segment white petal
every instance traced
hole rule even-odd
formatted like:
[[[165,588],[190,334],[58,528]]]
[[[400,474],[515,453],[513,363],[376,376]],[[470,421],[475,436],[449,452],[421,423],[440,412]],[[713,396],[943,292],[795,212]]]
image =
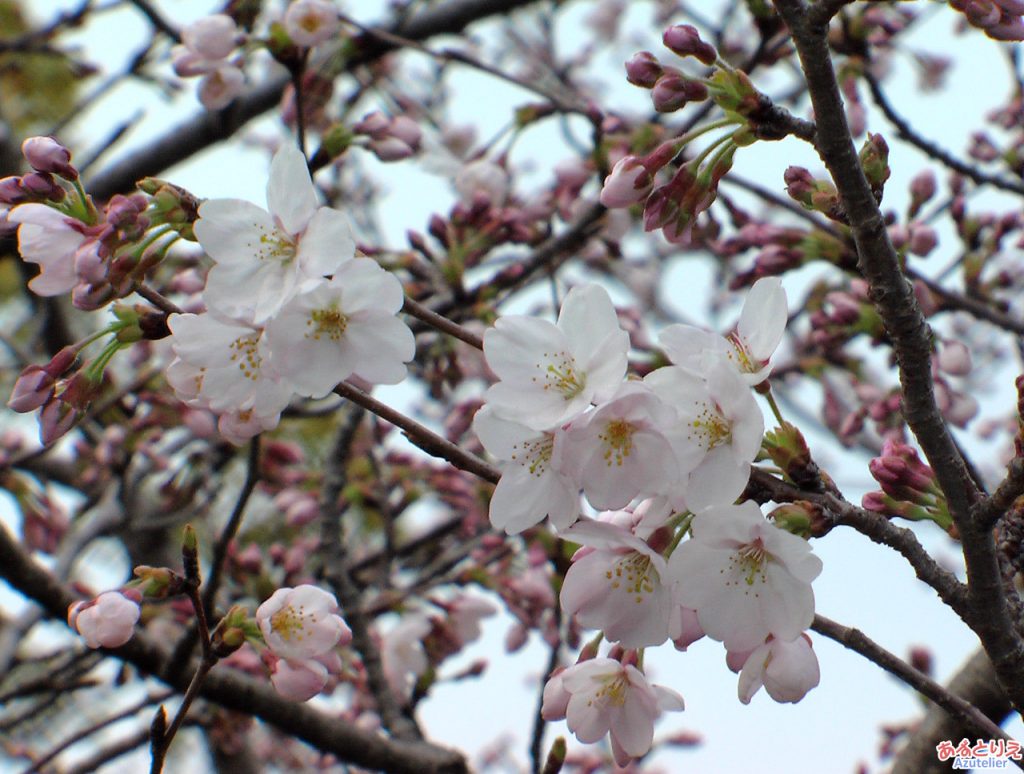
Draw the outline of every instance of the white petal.
[[[265,210],[250,202],[238,199],[213,199],[203,202],[199,209],[199,218],[193,226],[202,248],[218,263],[259,264],[258,257],[261,251],[260,237],[264,235],[273,234],[276,228],[272,218]]]
[[[299,241],[297,258],[303,274],[309,277],[318,277],[330,274],[355,256],[355,244],[347,217],[340,211],[326,207],[321,207],[315,211]]]
[[[295,147],[285,144],[277,152],[272,160],[267,188],[267,197],[268,207],[288,235],[295,236],[304,231],[317,208],[317,198],[304,155]]]
[[[780,342],[785,329],[788,315],[786,294],[778,277],[766,277],[758,280],[751,289],[744,304],[737,330],[752,355],[759,360],[766,360],[770,358]]]

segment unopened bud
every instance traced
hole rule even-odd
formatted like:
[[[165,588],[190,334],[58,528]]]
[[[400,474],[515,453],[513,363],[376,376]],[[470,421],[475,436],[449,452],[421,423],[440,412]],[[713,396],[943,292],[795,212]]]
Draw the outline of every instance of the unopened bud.
[[[711,66],[717,61],[717,51],[713,46],[702,40],[696,28],[690,25],[675,25],[665,30],[663,34],[663,42],[665,46],[681,57],[693,56],[706,65]]]
[[[38,172],[48,172],[69,180],[73,181],[78,179],[78,171],[70,163],[71,155],[70,151],[52,138],[43,136],[29,137],[22,143],[21,150],[29,164]]]
[[[627,81],[632,84],[644,88],[652,88],[663,73],[664,69],[658,60],[651,52],[642,51],[633,55],[625,64]]]

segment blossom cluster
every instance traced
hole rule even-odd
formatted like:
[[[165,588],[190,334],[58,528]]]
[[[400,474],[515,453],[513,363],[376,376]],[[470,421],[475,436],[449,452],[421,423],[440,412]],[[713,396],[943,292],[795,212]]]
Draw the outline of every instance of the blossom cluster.
[[[728,665],[741,673],[739,696],[746,703],[763,684],[777,701],[797,701],[818,682],[818,664],[804,631],[813,621],[814,601],[811,583],[822,567],[805,540],[769,522],[754,502],[733,505],[745,488],[764,433],[764,419],[751,391],[770,375],[770,358],[782,336],[787,319],[786,297],[778,278],[764,278],[753,285],[735,330],[727,338],[691,326],[673,325],[663,331],[659,342],[672,364],[655,369],[642,379],[626,378],[629,341],[606,291],[594,284],[576,287],[567,294],[556,323],[522,316],[504,316],[484,336],[484,357],[499,381],[488,389],[473,426],[486,450],[500,460],[502,475],[490,502],[490,520],[495,527],[516,534],[547,519],[564,539],[580,545],[561,587],[561,606],[582,626],[599,630],[615,647],[607,658],[591,653],[548,683],[545,718],[563,718],[581,741],[592,743],[608,732],[620,766],[650,749],[654,720],[662,709],[683,709],[679,694],[649,684],[636,663],[636,651],[672,640],[680,650],[705,635],[725,644]],[[581,515],[580,492],[599,514],[594,519]]]
[[[168,368],[168,379],[180,399],[190,405],[218,413],[221,434],[237,443],[274,426],[293,395],[322,398],[342,381],[354,375],[370,383],[397,383],[403,379],[416,347],[411,330],[395,316],[405,301],[400,281],[371,259],[357,256],[347,217],[338,210],[319,206],[303,154],[285,146],[273,158],[267,192],[269,212],[247,201],[232,199],[206,200],[200,207],[194,229],[199,242],[214,262],[202,293],[203,311],[170,317],[171,343],[176,358]]]

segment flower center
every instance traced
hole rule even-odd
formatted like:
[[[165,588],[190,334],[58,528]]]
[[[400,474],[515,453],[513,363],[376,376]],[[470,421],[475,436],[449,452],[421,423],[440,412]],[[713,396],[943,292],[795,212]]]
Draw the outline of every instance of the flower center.
[[[746,346],[745,342],[742,340],[737,332],[733,332],[726,338],[732,347],[728,355],[729,359],[735,363],[742,372],[747,373],[755,373],[760,369],[761,364],[755,361]]]
[[[252,229],[260,234],[256,243],[247,245],[255,252],[258,261],[275,261],[281,264],[288,264],[294,259],[297,251],[297,244],[291,237],[276,228],[270,232],[266,231],[263,226],[254,224]]]
[[[306,324],[311,330],[306,332],[305,337],[319,340],[324,336],[333,341],[339,341],[345,332],[347,326],[348,318],[337,308],[314,309],[310,314]]]
[[[603,432],[597,436],[603,443],[605,448],[603,456],[610,468],[613,464],[621,467],[625,459],[631,454],[633,447],[632,437],[636,429],[633,424],[623,419],[608,421]]]
[[[296,606],[288,605],[275,613],[270,617],[271,630],[287,642],[293,639],[300,642],[304,637],[304,631],[307,620],[311,622],[312,616],[306,613],[303,606]]]
[[[510,459],[528,469],[531,475],[539,478],[546,472],[552,456],[554,437],[554,433],[545,433],[541,438],[530,440],[513,446],[514,451]]]
[[[603,706],[609,706],[622,707],[625,703],[628,684],[624,670],[614,675],[601,678],[602,686],[595,693],[593,699],[588,701],[588,705],[596,701]]]
[[[258,345],[260,334],[254,333],[250,335],[238,338],[228,346],[231,351],[230,361],[238,364],[239,369],[244,377],[253,381],[258,380],[262,362],[262,358],[258,352]]]
[[[707,451],[725,443],[730,443],[732,439],[732,425],[721,414],[716,407],[706,402],[691,423],[688,438],[695,441]]]
[[[547,363],[546,367],[541,363],[536,363],[536,368],[540,369],[543,374],[539,377],[533,377],[532,382],[542,381],[544,391],[554,390],[561,394],[565,400],[569,401],[581,394],[587,384],[585,374],[577,372],[574,358],[564,351],[556,353],[544,353],[543,358]]]
[[[752,542],[741,546],[730,561],[742,577],[747,586],[753,586],[758,579],[762,584],[766,582],[765,566],[768,560],[768,554],[760,537]]]
[[[625,592],[635,596],[635,602],[640,605],[643,601],[643,595],[653,593],[655,586],[653,576],[658,572],[652,569],[650,557],[637,552],[630,552],[615,563],[614,567],[606,572],[606,578],[611,581],[611,589],[616,590],[625,585]]]

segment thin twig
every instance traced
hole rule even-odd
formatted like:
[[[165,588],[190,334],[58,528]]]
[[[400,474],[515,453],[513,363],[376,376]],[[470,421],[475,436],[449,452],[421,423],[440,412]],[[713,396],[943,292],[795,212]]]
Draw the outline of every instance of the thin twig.
[[[335,387],[335,393],[365,408],[403,430],[403,434],[415,445],[432,456],[446,460],[457,468],[471,473],[486,481],[496,484],[502,475],[498,469],[471,453],[466,451],[412,419],[390,407],[361,390],[344,382]]]
[[[455,322],[431,310],[424,305],[406,296],[402,310],[437,330],[448,334],[462,341],[479,350],[483,350],[483,343],[482,338]]]

